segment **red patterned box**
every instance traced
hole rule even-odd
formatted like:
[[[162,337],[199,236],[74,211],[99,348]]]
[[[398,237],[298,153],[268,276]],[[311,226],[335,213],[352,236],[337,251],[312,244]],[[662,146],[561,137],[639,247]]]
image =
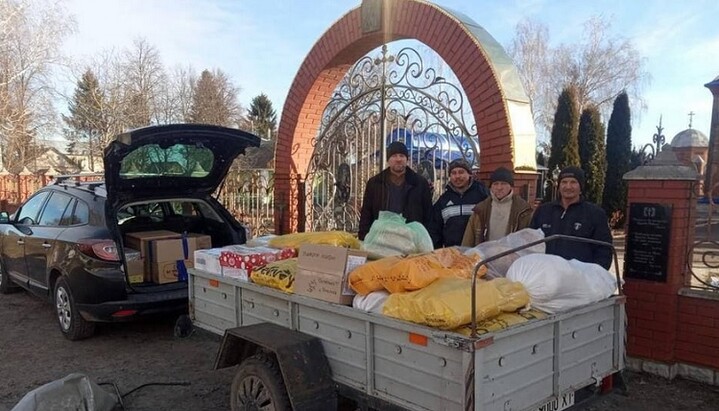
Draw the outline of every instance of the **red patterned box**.
[[[279,249],[266,247],[250,247],[242,245],[232,245],[221,249],[219,261],[221,266],[233,268],[244,269],[250,272],[253,268],[262,266],[275,261],[296,257],[296,252],[294,248]]]

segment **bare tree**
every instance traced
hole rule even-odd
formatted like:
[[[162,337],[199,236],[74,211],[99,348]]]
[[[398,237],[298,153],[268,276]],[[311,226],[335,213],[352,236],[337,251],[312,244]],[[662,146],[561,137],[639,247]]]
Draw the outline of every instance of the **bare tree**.
[[[566,86],[574,86],[577,90],[577,99],[580,111],[591,104],[596,106],[607,119],[613,100],[624,90],[628,92],[635,106],[635,112],[640,112],[644,105],[641,94],[643,88],[650,78],[645,68],[643,59],[631,41],[620,36],[615,36],[610,33],[611,25],[604,17],[592,17],[585,23],[584,36],[576,43],[551,46],[547,28],[541,23],[525,19],[517,25],[514,39],[507,49],[517,66],[525,89],[531,102],[537,128],[540,135],[547,136],[551,127],[552,115],[556,111],[557,97]]]
[[[194,94],[190,112],[189,121],[196,123],[202,123],[229,126],[238,126],[242,114],[242,110],[238,100],[239,88],[233,85],[227,76],[219,69],[212,70],[214,71],[204,70],[198,79],[195,83]]]
[[[10,0],[0,0],[0,143],[3,147],[4,165],[10,169],[16,169],[29,162],[37,153],[36,137],[47,133],[53,128],[57,117],[51,102],[53,89],[50,79],[51,67],[61,62],[60,46],[62,41],[74,28],[74,23],[58,3],[50,1]]]
[[[155,122],[159,124],[168,123],[174,123],[187,121],[190,116],[190,112],[194,94],[194,90],[197,76],[191,66],[185,67],[176,66],[169,75],[165,76],[164,80],[160,85],[158,95],[155,104]]]
[[[166,77],[165,71],[161,61],[159,51],[144,38],[138,38],[133,43],[133,47],[124,51],[123,56],[123,72],[125,80],[124,88],[125,112],[128,127],[133,128],[147,125],[158,122],[155,110],[157,105],[157,100]]]

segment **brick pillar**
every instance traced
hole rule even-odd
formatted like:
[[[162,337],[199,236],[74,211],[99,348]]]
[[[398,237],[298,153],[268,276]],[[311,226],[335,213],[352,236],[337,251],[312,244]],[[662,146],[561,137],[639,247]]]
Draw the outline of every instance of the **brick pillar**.
[[[705,85],[711,92],[713,96],[713,104],[711,120],[707,164],[704,182],[706,189],[713,191],[706,193],[710,196],[718,195],[713,192],[715,184],[719,183],[719,76]]]
[[[627,297],[626,307],[628,320],[627,337],[627,354],[632,357],[637,357],[671,365],[675,363],[675,348],[678,332],[678,310],[679,290],[689,281],[687,255],[694,238],[694,223],[696,216],[696,203],[695,186],[698,182],[698,175],[694,167],[682,165],[670,149],[661,152],[653,162],[626,173],[624,177],[628,184],[628,205],[635,203],[656,203],[671,206],[670,233],[666,283],[626,277],[627,270],[625,261],[625,278],[624,291]]]

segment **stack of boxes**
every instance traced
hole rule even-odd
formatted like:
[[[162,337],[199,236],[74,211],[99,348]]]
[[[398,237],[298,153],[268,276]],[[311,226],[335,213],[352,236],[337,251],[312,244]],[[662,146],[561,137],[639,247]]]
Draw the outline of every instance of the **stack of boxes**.
[[[210,236],[192,233],[184,235],[171,231],[159,230],[146,232],[128,233],[125,237],[125,246],[130,249],[139,251],[139,259],[130,260],[126,256],[128,273],[131,282],[151,281],[160,284],[180,281],[186,279],[186,269],[193,267],[193,254],[197,249],[211,248],[211,240]],[[127,248],[124,252],[128,254]]]

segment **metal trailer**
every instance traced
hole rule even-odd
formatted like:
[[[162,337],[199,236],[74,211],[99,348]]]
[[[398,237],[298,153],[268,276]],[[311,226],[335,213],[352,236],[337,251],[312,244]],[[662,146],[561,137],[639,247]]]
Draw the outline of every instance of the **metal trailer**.
[[[354,399],[363,409],[454,410],[481,410],[492,411],[527,410],[558,411],[574,404],[576,391],[590,387],[598,387],[602,380],[624,369],[625,341],[625,297],[620,293],[602,301],[491,333],[472,337],[419,325],[246,282],[189,269],[190,315],[194,325],[223,337],[214,368],[239,365],[232,387],[232,410],[248,408],[241,404],[270,405],[269,409],[320,410],[337,409],[338,396]],[[565,237],[552,235],[543,241]]]

